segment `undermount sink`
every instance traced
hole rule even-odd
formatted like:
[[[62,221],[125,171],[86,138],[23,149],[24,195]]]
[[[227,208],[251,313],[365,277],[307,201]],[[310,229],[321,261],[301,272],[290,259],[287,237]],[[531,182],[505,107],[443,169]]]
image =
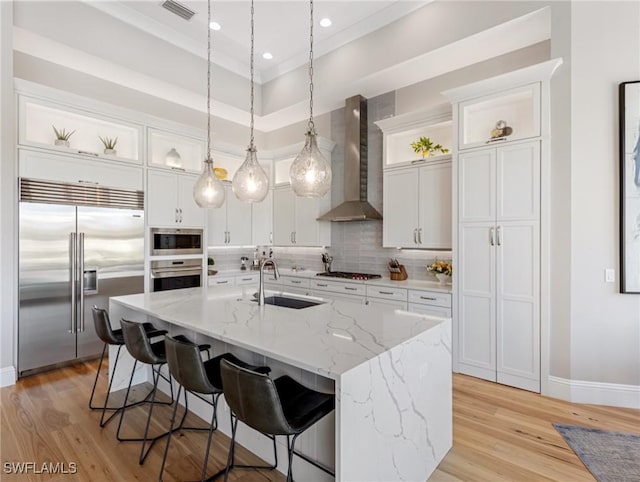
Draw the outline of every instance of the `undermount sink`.
[[[323,303],[322,301],[315,301],[306,299],[294,298],[283,296],[276,295],[272,296],[265,297],[265,304],[296,309],[301,309],[319,305]]]

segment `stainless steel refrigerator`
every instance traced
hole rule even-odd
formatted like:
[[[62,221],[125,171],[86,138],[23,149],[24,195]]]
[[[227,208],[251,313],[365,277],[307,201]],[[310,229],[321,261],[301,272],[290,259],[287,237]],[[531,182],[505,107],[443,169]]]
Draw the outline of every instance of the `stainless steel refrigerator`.
[[[93,305],[107,308],[109,297],[144,291],[144,221],[142,192],[118,190],[89,185],[46,182],[21,178],[19,214],[19,311],[18,334],[18,371],[21,376],[42,368],[99,355],[103,346],[95,333],[91,312]]]

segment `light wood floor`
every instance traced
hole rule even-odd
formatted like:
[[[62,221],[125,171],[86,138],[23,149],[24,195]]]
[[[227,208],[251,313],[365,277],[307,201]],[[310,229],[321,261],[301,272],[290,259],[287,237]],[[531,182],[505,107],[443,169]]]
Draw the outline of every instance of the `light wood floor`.
[[[439,481],[567,481],[594,480],[551,424],[557,422],[628,432],[640,433],[640,411],[636,410],[572,404],[460,375],[454,375],[454,446],[430,480]],[[157,443],[143,466],[138,466],[139,443],[118,443],[115,439],[116,422],[99,429],[99,413],[90,411],[86,406],[98,362],[89,362],[22,379],[14,386],[1,389],[0,461],[7,462],[77,462],[78,474],[52,477],[45,475],[27,477],[0,473],[0,480],[129,481],[157,480],[165,441]],[[206,433],[184,432],[173,439],[164,481],[199,479]],[[224,466],[229,438],[217,432],[212,447],[208,473],[212,473]],[[231,480],[246,482],[284,481],[280,473],[237,470]],[[131,411],[126,420],[128,430],[142,430],[146,414],[144,407]],[[157,414],[155,429],[160,430],[169,419],[170,411],[164,406]],[[238,463],[261,463],[257,458],[240,449]],[[207,425],[194,415],[187,418],[188,425]]]

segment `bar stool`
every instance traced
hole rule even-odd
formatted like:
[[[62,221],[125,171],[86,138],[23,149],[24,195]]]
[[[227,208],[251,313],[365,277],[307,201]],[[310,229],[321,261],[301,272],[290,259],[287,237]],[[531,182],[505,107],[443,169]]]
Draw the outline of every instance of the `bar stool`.
[[[104,344],[98,368],[95,378],[89,402],[89,408],[92,410],[101,410],[102,412],[100,423],[100,427],[104,427],[123,407],[109,407],[108,402],[111,391],[113,375],[108,384],[107,393],[102,407],[93,405],[93,400],[98,381],[108,345],[118,346],[117,352],[113,366],[113,373],[115,375],[120,353],[122,346],[125,344],[121,329],[114,330],[111,325],[107,311],[94,305],[92,309],[92,313],[96,335],[104,342]],[[144,323],[143,326],[146,337],[151,338],[165,335],[168,331],[157,329],[150,323]],[[127,405],[127,408],[141,404],[146,402],[152,391],[143,400]],[[113,413],[105,420],[106,411],[113,411]]]
[[[185,408],[183,419],[188,411],[187,392],[210,404],[213,408],[211,423],[208,429],[209,433],[205,452],[205,456],[200,480],[205,480],[212,436],[218,425],[217,418],[217,405],[220,396],[223,392],[220,371],[220,364],[222,360],[229,360],[237,366],[241,366],[259,373],[269,374],[270,370],[268,366],[252,366],[240,360],[231,353],[225,353],[207,361],[203,362],[200,356],[198,346],[188,341],[175,337],[165,336],[166,357],[170,373],[179,385],[176,400],[179,400],[181,392],[184,388]],[[161,482],[169,448],[172,432],[179,429],[174,429],[178,405],[177,401],[174,409],[159,476]],[[277,456],[275,441],[275,437],[272,437],[274,445],[274,453],[276,460],[274,466],[242,466],[246,468],[266,469],[273,470],[277,465]],[[223,469],[209,479],[210,480],[222,474]],[[211,395],[211,400],[205,397],[206,395]]]
[[[173,387],[170,372],[168,379],[161,371],[161,366],[167,363],[164,339],[153,344],[145,334],[144,326],[140,323],[122,319],[121,323],[123,336],[126,348],[134,360],[131,376],[125,397],[125,404],[128,399],[134,374],[138,362],[151,365],[153,377],[153,385],[149,409],[143,438],[122,438],[120,433],[126,409],[122,409],[116,435],[119,441],[129,441],[142,442],[139,464],[142,465],[155,442],[170,433],[169,431],[153,437],[149,437],[149,428],[153,410],[154,404],[170,405],[174,402]],[[171,402],[156,402],[155,398],[160,377],[169,382],[171,394]],[[207,351],[209,356],[210,345],[196,345],[199,351]],[[150,444],[145,453],[145,448],[149,440]],[[179,335],[181,339],[188,341],[186,337]]]
[[[232,436],[227,467],[225,471],[225,482],[233,465],[236,429],[238,420],[266,435],[286,435],[289,464],[287,476],[287,482],[293,482],[292,470],[293,454],[297,455],[328,474],[335,476],[333,472],[316,461],[295,450],[295,443],[298,436],[334,409],[335,405],[334,395],[317,392],[306,387],[286,375],[273,380],[268,376],[236,365],[226,360],[221,361],[221,375],[226,401],[236,417],[232,427]]]

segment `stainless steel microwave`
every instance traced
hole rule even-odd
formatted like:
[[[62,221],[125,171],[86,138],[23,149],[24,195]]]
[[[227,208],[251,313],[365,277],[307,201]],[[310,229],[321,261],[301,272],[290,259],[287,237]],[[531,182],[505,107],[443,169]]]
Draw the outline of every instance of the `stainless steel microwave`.
[[[151,255],[176,255],[199,254],[203,253],[203,229],[180,229],[158,228],[151,228]]]

